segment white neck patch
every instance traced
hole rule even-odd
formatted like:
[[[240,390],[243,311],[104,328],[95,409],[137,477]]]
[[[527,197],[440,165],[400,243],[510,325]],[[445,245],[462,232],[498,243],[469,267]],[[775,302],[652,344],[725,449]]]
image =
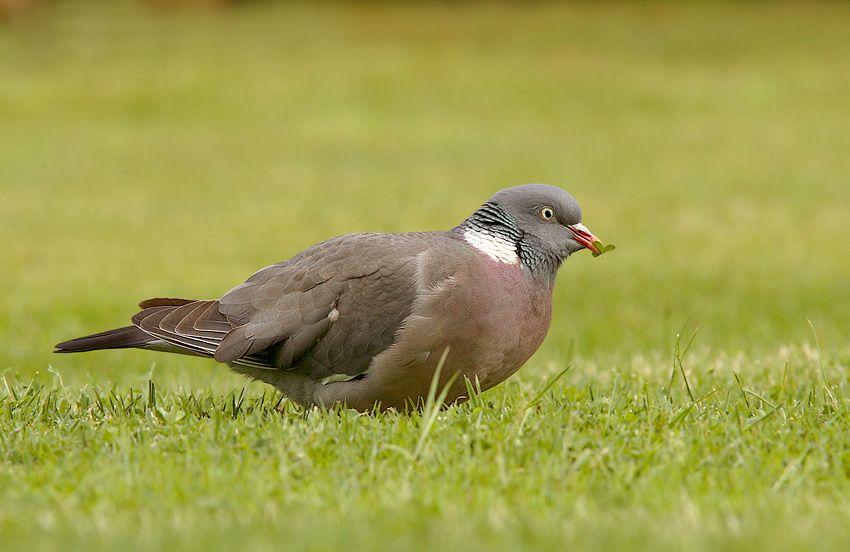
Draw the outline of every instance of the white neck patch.
[[[467,229],[463,235],[466,242],[474,248],[495,261],[513,265],[519,263],[520,259],[516,252],[516,245],[503,238],[471,229]]]

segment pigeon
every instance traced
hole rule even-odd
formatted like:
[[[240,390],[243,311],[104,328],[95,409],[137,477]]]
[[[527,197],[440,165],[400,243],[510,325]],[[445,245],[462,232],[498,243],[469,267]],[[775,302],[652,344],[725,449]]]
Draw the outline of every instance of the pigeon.
[[[338,236],[308,248],[288,260],[261,269],[217,300],[155,298],[142,301],[132,325],[59,343],[54,352],[67,353],[106,349],[137,348],[207,357],[228,365],[235,372],[276,387],[284,396],[305,407],[333,408],[337,404],[363,412],[421,408],[436,377],[448,405],[468,400],[467,379],[483,391],[497,385],[516,372],[542,344],[551,323],[556,273],[564,260],[584,247],[599,255],[599,240],[581,222],[581,209],[571,194],[547,184],[527,184],[500,190],[459,225],[447,231],[399,233],[360,233]]]

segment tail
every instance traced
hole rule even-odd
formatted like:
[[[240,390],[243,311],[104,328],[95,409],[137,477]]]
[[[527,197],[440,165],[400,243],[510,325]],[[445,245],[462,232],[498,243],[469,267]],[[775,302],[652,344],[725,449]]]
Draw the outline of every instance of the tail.
[[[105,349],[144,348],[159,340],[157,338],[145,332],[136,326],[128,326],[66,341],[56,345],[54,353],[67,353],[84,352]],[[138,305],[143,309],[154,307],[177,306],[193,302],[187,299],[165,298],[156,298],[143,301]]]
[[[54,353],[71,353],[105,349],[115,349],[144,347],[157,339],[135,326],[128,326],[74,339],[57,344]]]
[[[107,349],[138,348],[199,356],[211,357],[220,341],[233,327],[219,311],[217,301],[199,301],[175,298],[156,298],[143,301],[138,306],[143,310],[131,318],[136,325],[124,327],[66,341],[56,345],[55,353],[71,353]]]

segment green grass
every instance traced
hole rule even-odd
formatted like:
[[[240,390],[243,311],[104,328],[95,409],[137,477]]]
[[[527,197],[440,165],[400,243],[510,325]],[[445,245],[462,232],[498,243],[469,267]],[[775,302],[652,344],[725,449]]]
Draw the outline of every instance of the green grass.
[[[634,360],[589,384],[585,377],[574,387],[572,370],[539,399],[543,384],[530,385],[517,379],[467,405],[443,411],[429,431],[423,415],[360,416],[349,411],[303,414],[271,393],[194,391],[121,386],[47,387],[12,379],[0,406],[3,427],[0,517],[5,549],[50,550],[60,541],[65,550],[209,548],[219,550],[246,544],[251,548],[378,549],[444,549],[456,541],[503,551],[522,547],[560,550],[566,545],[591,550],[649,547],[662,550],[843,549],[850,540],[844,521],[850,513],[850,441],[847,402],[850,385],[830,363],[826,374],[834,379],[826,390],[815,356],[798,350],[757,369],[748,358],[693,359],[696,365],[713,367],[690,401],[680,381],[669,394],[658,376],[647,373],[661,364]],[[740,386],[725,370],[740,370]]]
[[[0,549],[7,550],[309,549],[472,549],[836,550],[850,545],[850,460],[848,348],[850,157],[850,16],[842,3],[702,3],[366,4],[246,2],[225,10],[149,10],[143,3],[66,1],[0,26],[0,501]],[[559,185],[578,197],[587,227],[616,250],[598,259],[579,253],[565,264],[558,282],[554,323],[545,344],[519,374],[465,406],[413,416],[302,412],[273,392],[203,360],[134,351],[57,357],[50,353],[55,342],[126,323],[137,301],[155,295],[215,298],[262,267],[333,235],[358,231],[403,231],[452,227],[499,188],[534,181]],[[681,353],[697,325],[700,329],[686,356]]]

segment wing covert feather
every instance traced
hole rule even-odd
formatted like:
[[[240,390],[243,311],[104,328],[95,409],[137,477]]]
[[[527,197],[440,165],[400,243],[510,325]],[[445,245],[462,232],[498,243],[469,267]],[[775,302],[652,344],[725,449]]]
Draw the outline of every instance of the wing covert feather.
[[[215,354],[216,360],[227,362],[268,349],[269,361],[274,367],[299,371],[316,380],[337,373],[356,375],[366,370],[373,357],[391,344],[402,321],[409,313],[417,292],[416,256],[429,248],[435,240],[446,240],[442,232],[400,234],[353,234],[332,239],[307,249],[287,261],[266,267],[223,296],[218,309],[234,327],[224,338]]]

